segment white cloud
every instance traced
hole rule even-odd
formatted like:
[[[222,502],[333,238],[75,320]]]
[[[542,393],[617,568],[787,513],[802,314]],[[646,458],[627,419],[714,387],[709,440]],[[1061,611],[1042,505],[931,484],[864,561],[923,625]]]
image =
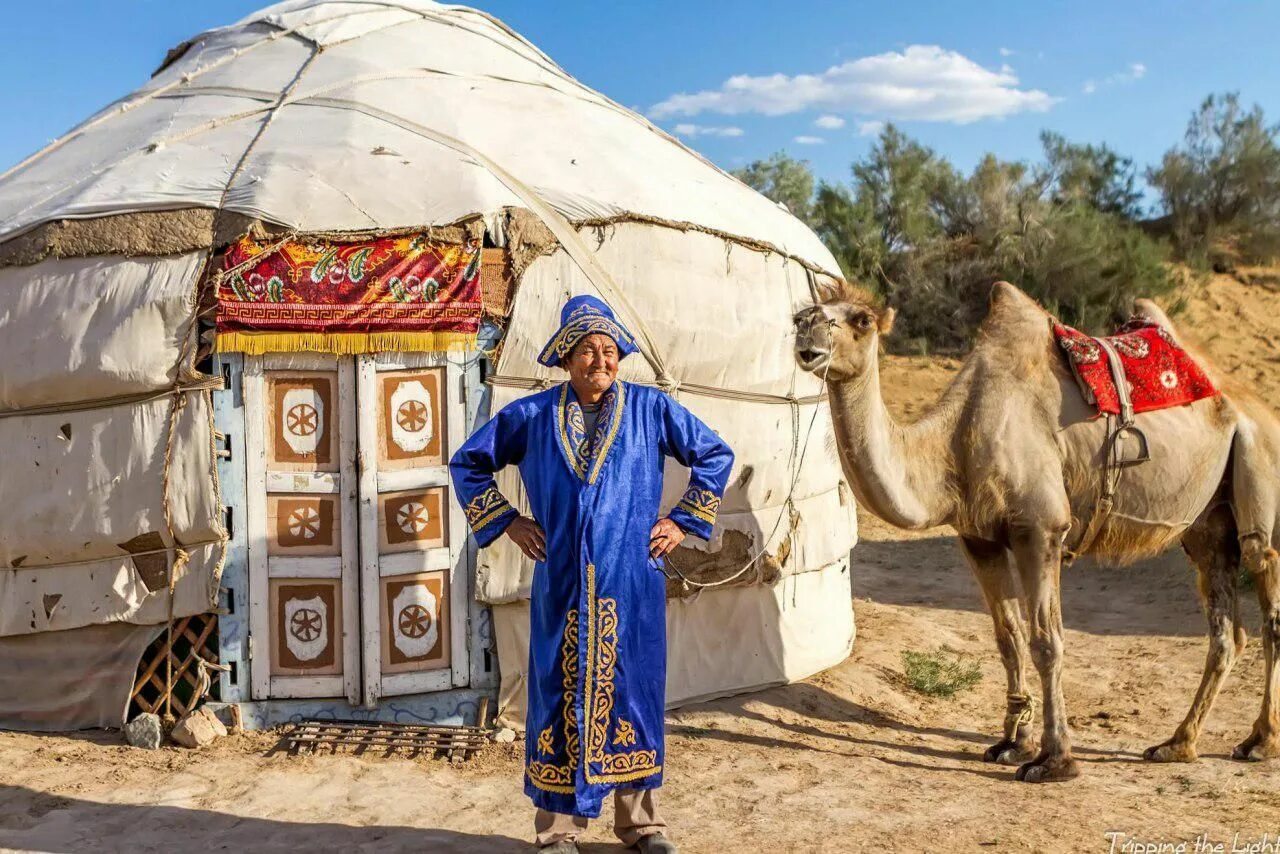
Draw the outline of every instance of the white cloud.
[[[885,127],[886,122],[877,120],[860,122],[858,126],[858,135],[863,137],[870,136],[877,136]]]
[[[1006,65],[996,71],[981,66],[961,54],[934,46],[913,45],[900,52],[891,52],[847,61],[816,74],[735,75],[716,89],[673,95],[650,108],[652,117],[693,116],[708,112],[732,115],[754,113],[775,116],[811,109],[855,110],[895,119],[965,123],[1027,111],[1045,111],[1058,100],[1041,90],[1021,88],[1013,70]]]
[[[825,139],[821,137],[808,135],[800,135],[795,137],[794,138],[794,142],[804,145],[813,145],[825,143]]]
[[[1132,62],[1125,71],[1114,73],[1098,81],[1091,79],[1086,81],[1082,87],[1083,93],[1087,95],[1095,93],[1099,88],[1122,84],[1132,83],[1145,77],[1148,69],[1144,63],[1138,62]]]
[[[1009,48],[1005,47],[1000,47],[998,50],[1000,57],[1009,57],[1015,55],[1015,51]]]
[[[706,126],[689,123],[679,123],[674,128],[676,135],[692,138],[700,136],[733,137],[742,137],[745,132],[741,128],[734,126]]]
[[[842,128],[846,123],[845,119],[834,115],[821,115],[814,122],[815,126],[822,129],[833,130]]]

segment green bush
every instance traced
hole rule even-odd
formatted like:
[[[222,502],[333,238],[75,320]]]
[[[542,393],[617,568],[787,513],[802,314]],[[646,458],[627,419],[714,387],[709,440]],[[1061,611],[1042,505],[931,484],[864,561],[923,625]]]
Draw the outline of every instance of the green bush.
[[[1138,207],[1133,163],[1105,147],[1073,145],[1054,133],[1042,134],[1045,161],[1033,167],[987,155],[968,176],[890,124],[865,158],[853,164],[850,185],[819,183],[811,205],[794,200],[796,190],[809,185],[800,174],[808,165],[779,154],[744,169],[738,175],[766,194],[777,196],[784,185],[791,206],[803,210],[848,277],[880,294],[899,311],[895,335],[885,343],[895,352],[960,351],[969,346],[986,310],[991,284],[1002,279],[1016,284],[1068,324],[1097,334],[1128,318],[1135,296],[1164,297],[1177,287],[1166,262],[1166,249],[1133,222]]]
[[[963,654],[943,645],[933,652],[903,651],[902,656],[904,675],[908,684],[915,690],[928,696],[949,698],[961,691],[971,689],[982,679],[979,664]]]

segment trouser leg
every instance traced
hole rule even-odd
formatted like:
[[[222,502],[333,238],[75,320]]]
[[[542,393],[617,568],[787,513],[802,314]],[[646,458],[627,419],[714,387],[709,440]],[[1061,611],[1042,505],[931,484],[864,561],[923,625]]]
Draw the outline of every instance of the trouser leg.
[[[620,841],[627,846],[634,846],[642,837],[660,832],[666,834],[667,826],[658,813],[656,801],[657,792],[653,789],[640,790],[628,789],[616,789],[614,795],[615,817],[614,831]]]
[[[539,846],[550,845],[561,841],[574,840],[588,828],[588,818],[537,809],[535,817],[535,843]]]

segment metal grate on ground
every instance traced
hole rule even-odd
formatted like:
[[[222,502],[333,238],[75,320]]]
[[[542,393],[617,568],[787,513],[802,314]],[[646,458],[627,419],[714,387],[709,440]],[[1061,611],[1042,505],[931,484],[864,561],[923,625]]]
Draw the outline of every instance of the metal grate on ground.
[[[387,755],[401,753],[412,756],[426,754],[462,761],[470,758],[488,742],[487,732],[479,726],[445,726],[341,720],[307,720],[290,726],[283,734],[281,747],[294,755],[305,749],[313,753],[323,747],[331,751],[350,748],[356,755],[374,751]]]

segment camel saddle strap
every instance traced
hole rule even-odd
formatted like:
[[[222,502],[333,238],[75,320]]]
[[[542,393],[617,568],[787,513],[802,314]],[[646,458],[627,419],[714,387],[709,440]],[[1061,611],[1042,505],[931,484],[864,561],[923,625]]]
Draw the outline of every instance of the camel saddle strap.
[[[1093,545],[1114,507],[1114,498],[1121,471],[1125,467],[1150,460],[1149,448],[1145,435],[1134,423],[1134,408],[1130,393],[1130,384],[1125,371],[1124,364],[1114,346],[1108,339],[1094,339],[1106,353],[1111,374],[1119,405],[1119,415],[1107,415],[1109,429],[1104,444],[1102,484],[1098,500],[1087,524],[1068,547],[1064,542],[1063,564],[1069,564]],[[1136,440],[1138,448],[1136,455],[1125,457],[1126,437],[1132,437]],[[1070,530],[1065,539],[1072,539]]]

